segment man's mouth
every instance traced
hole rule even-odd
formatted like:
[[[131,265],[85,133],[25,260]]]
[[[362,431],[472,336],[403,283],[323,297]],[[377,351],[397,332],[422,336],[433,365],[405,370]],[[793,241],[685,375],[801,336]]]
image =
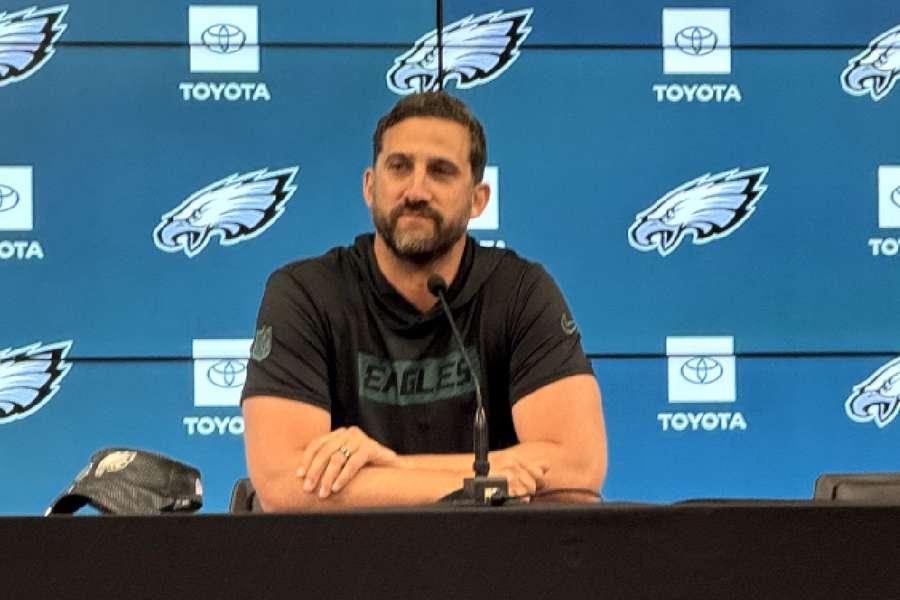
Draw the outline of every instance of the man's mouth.
[[[436,225],[440,224],[440,216],[428,210],[411,210],[407,209],[402,211],[396,216],[396,222],[405,217],[413,219],[426,220],[433,221]]]

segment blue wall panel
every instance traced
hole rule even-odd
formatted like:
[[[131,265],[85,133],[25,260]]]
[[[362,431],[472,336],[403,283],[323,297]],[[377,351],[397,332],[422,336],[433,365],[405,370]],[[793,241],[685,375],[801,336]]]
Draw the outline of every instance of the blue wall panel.
[[[661,33],[663,8],[696,8],[694,2],[549,2],[502,6],[479,1],[447,0],[443,14],[448,25],[470,15],[533,8],[525,43],[500,76],[467,89],[446,85],[469,104],[488,129],[489,164],[499,169],[499,228],[472,232],[486,243],[502,243],[549,268],[569,300],[603,388],[612,462],[605,493],[609,498],[662,501],[698,496],[806,497],[818,472],[841,470],[896,470],[897,422],[856,423],[844,406],[853,389],[899,353],[897,225],[879,225],[879,183],[879,167],[900,166],[898,91],[874,99],[845,92],[840,79],[849,61],[900,20],[893,3],[811,2],[717,2],[730,10],[731,69],[723,74],[665,74]],[[72,341],[57,395],[23,418],[0,418],[0,478],[9,492],[0,495],[0,514],[38,513],[100,446],[123,445],[155,449],[200,466],[207,484],[209,510],[224,510],[230,484],[245,472],[240,434],[201,433],[192,417],[230,423],[238,408],[195,406],[192,348],[195,340],[249,339],[266,276],[279,265],[344,244],[372,226],[360,192],[376,120],[398,99],[385,80],[396,59],[436,26],[434,1],[299,3],[273,0],[258,3],[259,72],[191,72],[187,3],[95,2],[70,1],[53,56],[21,81],[0,80],[0,312],[0,349]],[[153,235],[164,216],[202,189],[231,175],[297,168],[284,212],[256,237],[225,247],[215,235],[196,256],[161,251]],[[688,234],[667,256],[630,245],[629,229],[641,213],[679,186],[708,173],[767,168],[752,214],[721,238],[695,245]],[[668,401],[665,352],[668,336],[733,337],[738,395],[733,405],[674,405]],[[746,416],[747,429],[664,431],[658,414],[725,412]],[[32,169],[33,228],[10,227],[12,210],[20,210],[21,166]],[[0,6],[0,48],[5,19],[30,5]],[[1,371],[11,358],[0,354],[0,392],[9,389]],[[217,356],[233,368],[246,356]]]

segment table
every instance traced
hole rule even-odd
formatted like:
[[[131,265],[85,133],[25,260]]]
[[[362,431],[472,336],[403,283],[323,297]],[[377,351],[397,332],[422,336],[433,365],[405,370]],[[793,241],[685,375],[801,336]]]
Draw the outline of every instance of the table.
[[[900,506],[855,505],[807,502],[701,502],[671,505],[596,504],[592,505],[540,505],[500,508],[457,508],[440,506],[411,509],[375,509],[296,515],[177,515],[158,517],[0,517],[3,573],[0,598],[429,598],[623,598],[827,598],[831,599],[900,598]]]

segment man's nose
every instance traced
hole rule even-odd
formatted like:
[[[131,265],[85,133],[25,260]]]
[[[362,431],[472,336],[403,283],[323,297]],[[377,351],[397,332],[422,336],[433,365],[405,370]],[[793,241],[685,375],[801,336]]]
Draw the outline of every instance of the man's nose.
[[[431,201],[432,197],[431,188],[428,180],[426,168],[415,168],[406,191],[406,199],[409,201]]]

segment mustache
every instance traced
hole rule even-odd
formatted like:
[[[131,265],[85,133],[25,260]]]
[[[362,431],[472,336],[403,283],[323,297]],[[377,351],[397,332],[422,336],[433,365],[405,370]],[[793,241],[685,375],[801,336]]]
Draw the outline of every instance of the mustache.
[[[396,224],[400,217],[406,215],[418,216],[428,218],[434,221],[436,225],[440,226],[443,222],[443,217],[435,210],[431,207],[427,201],[406,200],[404,203],[394,208],[390,213],[389,217],[392,224]]]

